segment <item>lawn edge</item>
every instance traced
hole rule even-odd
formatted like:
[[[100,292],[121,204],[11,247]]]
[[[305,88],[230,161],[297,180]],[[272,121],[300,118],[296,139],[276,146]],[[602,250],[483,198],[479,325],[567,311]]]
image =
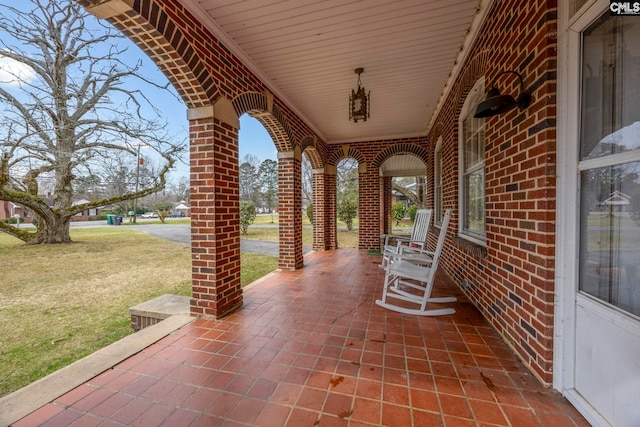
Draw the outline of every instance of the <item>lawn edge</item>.
[[[174,315],[160,322],[121,339],[71,364],[12,393],[0,398],[0,426],[7,426],[12,424],[66,393],[142,350],[178,329],[192,322],[196,318],[186,315]]]

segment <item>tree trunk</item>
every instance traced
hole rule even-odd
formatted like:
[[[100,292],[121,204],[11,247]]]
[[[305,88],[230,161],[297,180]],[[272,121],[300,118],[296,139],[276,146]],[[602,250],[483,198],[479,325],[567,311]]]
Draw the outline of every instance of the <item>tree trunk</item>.
[[[70,243],[71,239],[69,234],[70,224],[70,216],[62,216],[55,213],[42,218],[32,215],[34,220],[33,223],[37,228],[37,232],[33,233],[25,232],[25,230],[20,230],[19,234],[7,232],[31,245],[42,244],[51,244]]]
[[[61,243],[70,243],[71,240],[69,232],[70,224],[70,217],[61,217],[55,216],[53,221],[50,222],[48,227],[45,228],[45,230],[42,243],[48,244]]]

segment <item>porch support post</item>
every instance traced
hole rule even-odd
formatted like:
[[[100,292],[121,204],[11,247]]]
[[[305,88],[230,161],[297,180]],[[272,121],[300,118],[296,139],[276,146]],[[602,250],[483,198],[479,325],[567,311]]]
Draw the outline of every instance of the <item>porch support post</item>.
[[[380,225],[381,221],[380,202],[380,181],[379,172],[367,167],[367,163],[361,163],[359,166],[359,249],[376,250],[380,249]]]
[[[190,169],[192,272],[192,296],[190,310],[192,315],[207,318],[217,319],[241,307],[243,299],[240,279],[239,177],[238,156],[238,139],[239,121],[228,99],[222,98],[213,105],[189,109],[188,114],[190,137]]]
[[[382,177],[380,182],[382,195],[380,199],[382,205],[380,210],[382,213],[381,230],[381,234],[392,234],[391,204],[392,206],[392,177]]]
[[[279,220],[279,258],[278,267],[282,269],[294,270],[303,267],[302,242],[302,211],[301,152],[298,146],[293,151],[285,152],[278,152],[278,198]]]
[[[314,236],[313,249],[317,251],[321,251],[337,249],[337,245],[336,214],[335,210],[336,202],[336,167],[332,165],[327,165],[323,168],[313,170],[314,199],[313,203],[314,209]]]

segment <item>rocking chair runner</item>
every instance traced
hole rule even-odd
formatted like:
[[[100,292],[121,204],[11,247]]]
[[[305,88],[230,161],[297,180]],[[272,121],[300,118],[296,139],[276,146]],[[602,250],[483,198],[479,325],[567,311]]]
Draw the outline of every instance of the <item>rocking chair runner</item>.
[[[452,210],[448,209],[445,213],[436,248],[434,252],[428,252],[423,249],[412,248],[408,254],[401,249],[399,251],[385,250],[382,266],[386,271],[382,299],[375,301],[378,305],[401,313],[428,316],[446,315],[455,313],[455,309],[451,308],[432,309],[426,310],[427,303],[441,303],[456,302],[456,297],[431,298],[432,291],[440,255],[442,251]],[[418,305],[420,308],[410,308],[390,302],[390,298],[399,300]],[[416,259],[420,253],[424,253],[424,260]]]

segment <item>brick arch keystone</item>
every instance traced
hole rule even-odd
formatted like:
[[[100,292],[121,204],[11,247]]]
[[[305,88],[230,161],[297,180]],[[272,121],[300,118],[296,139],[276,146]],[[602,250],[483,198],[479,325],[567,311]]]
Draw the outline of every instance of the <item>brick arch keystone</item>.
[[[366,160],[363,154],[358,150],[348,145],[344,145],[340,149],[335,151],[330,157],[326,163],[335,166],[342,160],[349,157],[353,158],[357,161],[359,165],[366,165]]]

